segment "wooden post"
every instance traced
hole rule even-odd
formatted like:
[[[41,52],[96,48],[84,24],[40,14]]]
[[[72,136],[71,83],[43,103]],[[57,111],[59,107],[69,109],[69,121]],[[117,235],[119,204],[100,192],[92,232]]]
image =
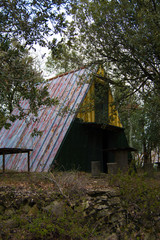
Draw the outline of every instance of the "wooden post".
[[[30,152],[28,150],[28,172],[30,172]]]
[[[5,153],[3,153],[3,174],[5,171]]]

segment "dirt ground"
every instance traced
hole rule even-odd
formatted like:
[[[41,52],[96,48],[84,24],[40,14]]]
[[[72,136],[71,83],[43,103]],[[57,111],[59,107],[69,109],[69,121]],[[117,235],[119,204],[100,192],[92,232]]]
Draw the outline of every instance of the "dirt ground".
[[[65,188],[69,188],[73,187],[78,189],[91,190],[104,190],[112,188],[109,184],[109,175],[105,174],[102,174],[98,177],[92,177],[90,173],[80,172],[76,172],[72,171],[74,172],[69,172],[37,173],[16,173],[12,172],[0,173],[0,186],[8,186],[25,188],[27,189],[33,187],[44,188],[48,188],[46,189],[52,188],[52,190],[57,187],[57,183],[60,187]]]

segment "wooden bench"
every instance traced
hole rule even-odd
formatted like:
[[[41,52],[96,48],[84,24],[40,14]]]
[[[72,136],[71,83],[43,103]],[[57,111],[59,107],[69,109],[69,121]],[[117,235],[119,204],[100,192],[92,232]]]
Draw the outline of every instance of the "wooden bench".
[[[28,154],[28,172],[30,172],[30,152],[34,150],[32,149],[16,148],[0,148],[0,155],[4,156],[3,157],[3,172],[5,172],[5,155],[9,154],[13,154],[26,153]]]

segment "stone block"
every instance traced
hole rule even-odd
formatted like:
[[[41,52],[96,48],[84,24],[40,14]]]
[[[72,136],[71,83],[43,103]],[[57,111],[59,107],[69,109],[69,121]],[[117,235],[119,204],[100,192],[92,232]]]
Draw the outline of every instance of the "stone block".
[[[92,161],[91,164],[91,169],[92,177],[99,177],[100,175],[100,161]]]

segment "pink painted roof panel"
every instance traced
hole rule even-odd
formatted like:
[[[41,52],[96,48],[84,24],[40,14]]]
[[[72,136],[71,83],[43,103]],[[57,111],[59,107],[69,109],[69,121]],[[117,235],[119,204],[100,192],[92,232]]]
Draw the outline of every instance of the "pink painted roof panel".
[[[31,171],[38,171],[36,172],[48,171],[50,167],[53,162],[59,148],[72,122],[75,117],[76,111],[83,100],[88,90],[90,85],[89,81],[93,68],[83,68],[76,71],[73,71],[48,80],[47,84],[49,93],[51,98],[58,98],[59,102],[58,105],[41,109],[38,114],[38,120],[33,122],[32,116],[28,116],[27,120],[16,120],[12,125],[9,130],[3,128],[0,133],[0,148],[7,147],[14,148],[18,147],[25,148],[31,148],[34,150],[31,154]],[[13,155],[6,155],[6,168],[21,171],[27,171],[27,158],[26,154],[15,154]],[[41,136],[36,136],[32,137],[31,134],[35,128],[41,132]],[[24,108],[28,108],[28,102],[23,100],[22,105]],[[0,165],[2,168],[2,159],[0,159]]]

